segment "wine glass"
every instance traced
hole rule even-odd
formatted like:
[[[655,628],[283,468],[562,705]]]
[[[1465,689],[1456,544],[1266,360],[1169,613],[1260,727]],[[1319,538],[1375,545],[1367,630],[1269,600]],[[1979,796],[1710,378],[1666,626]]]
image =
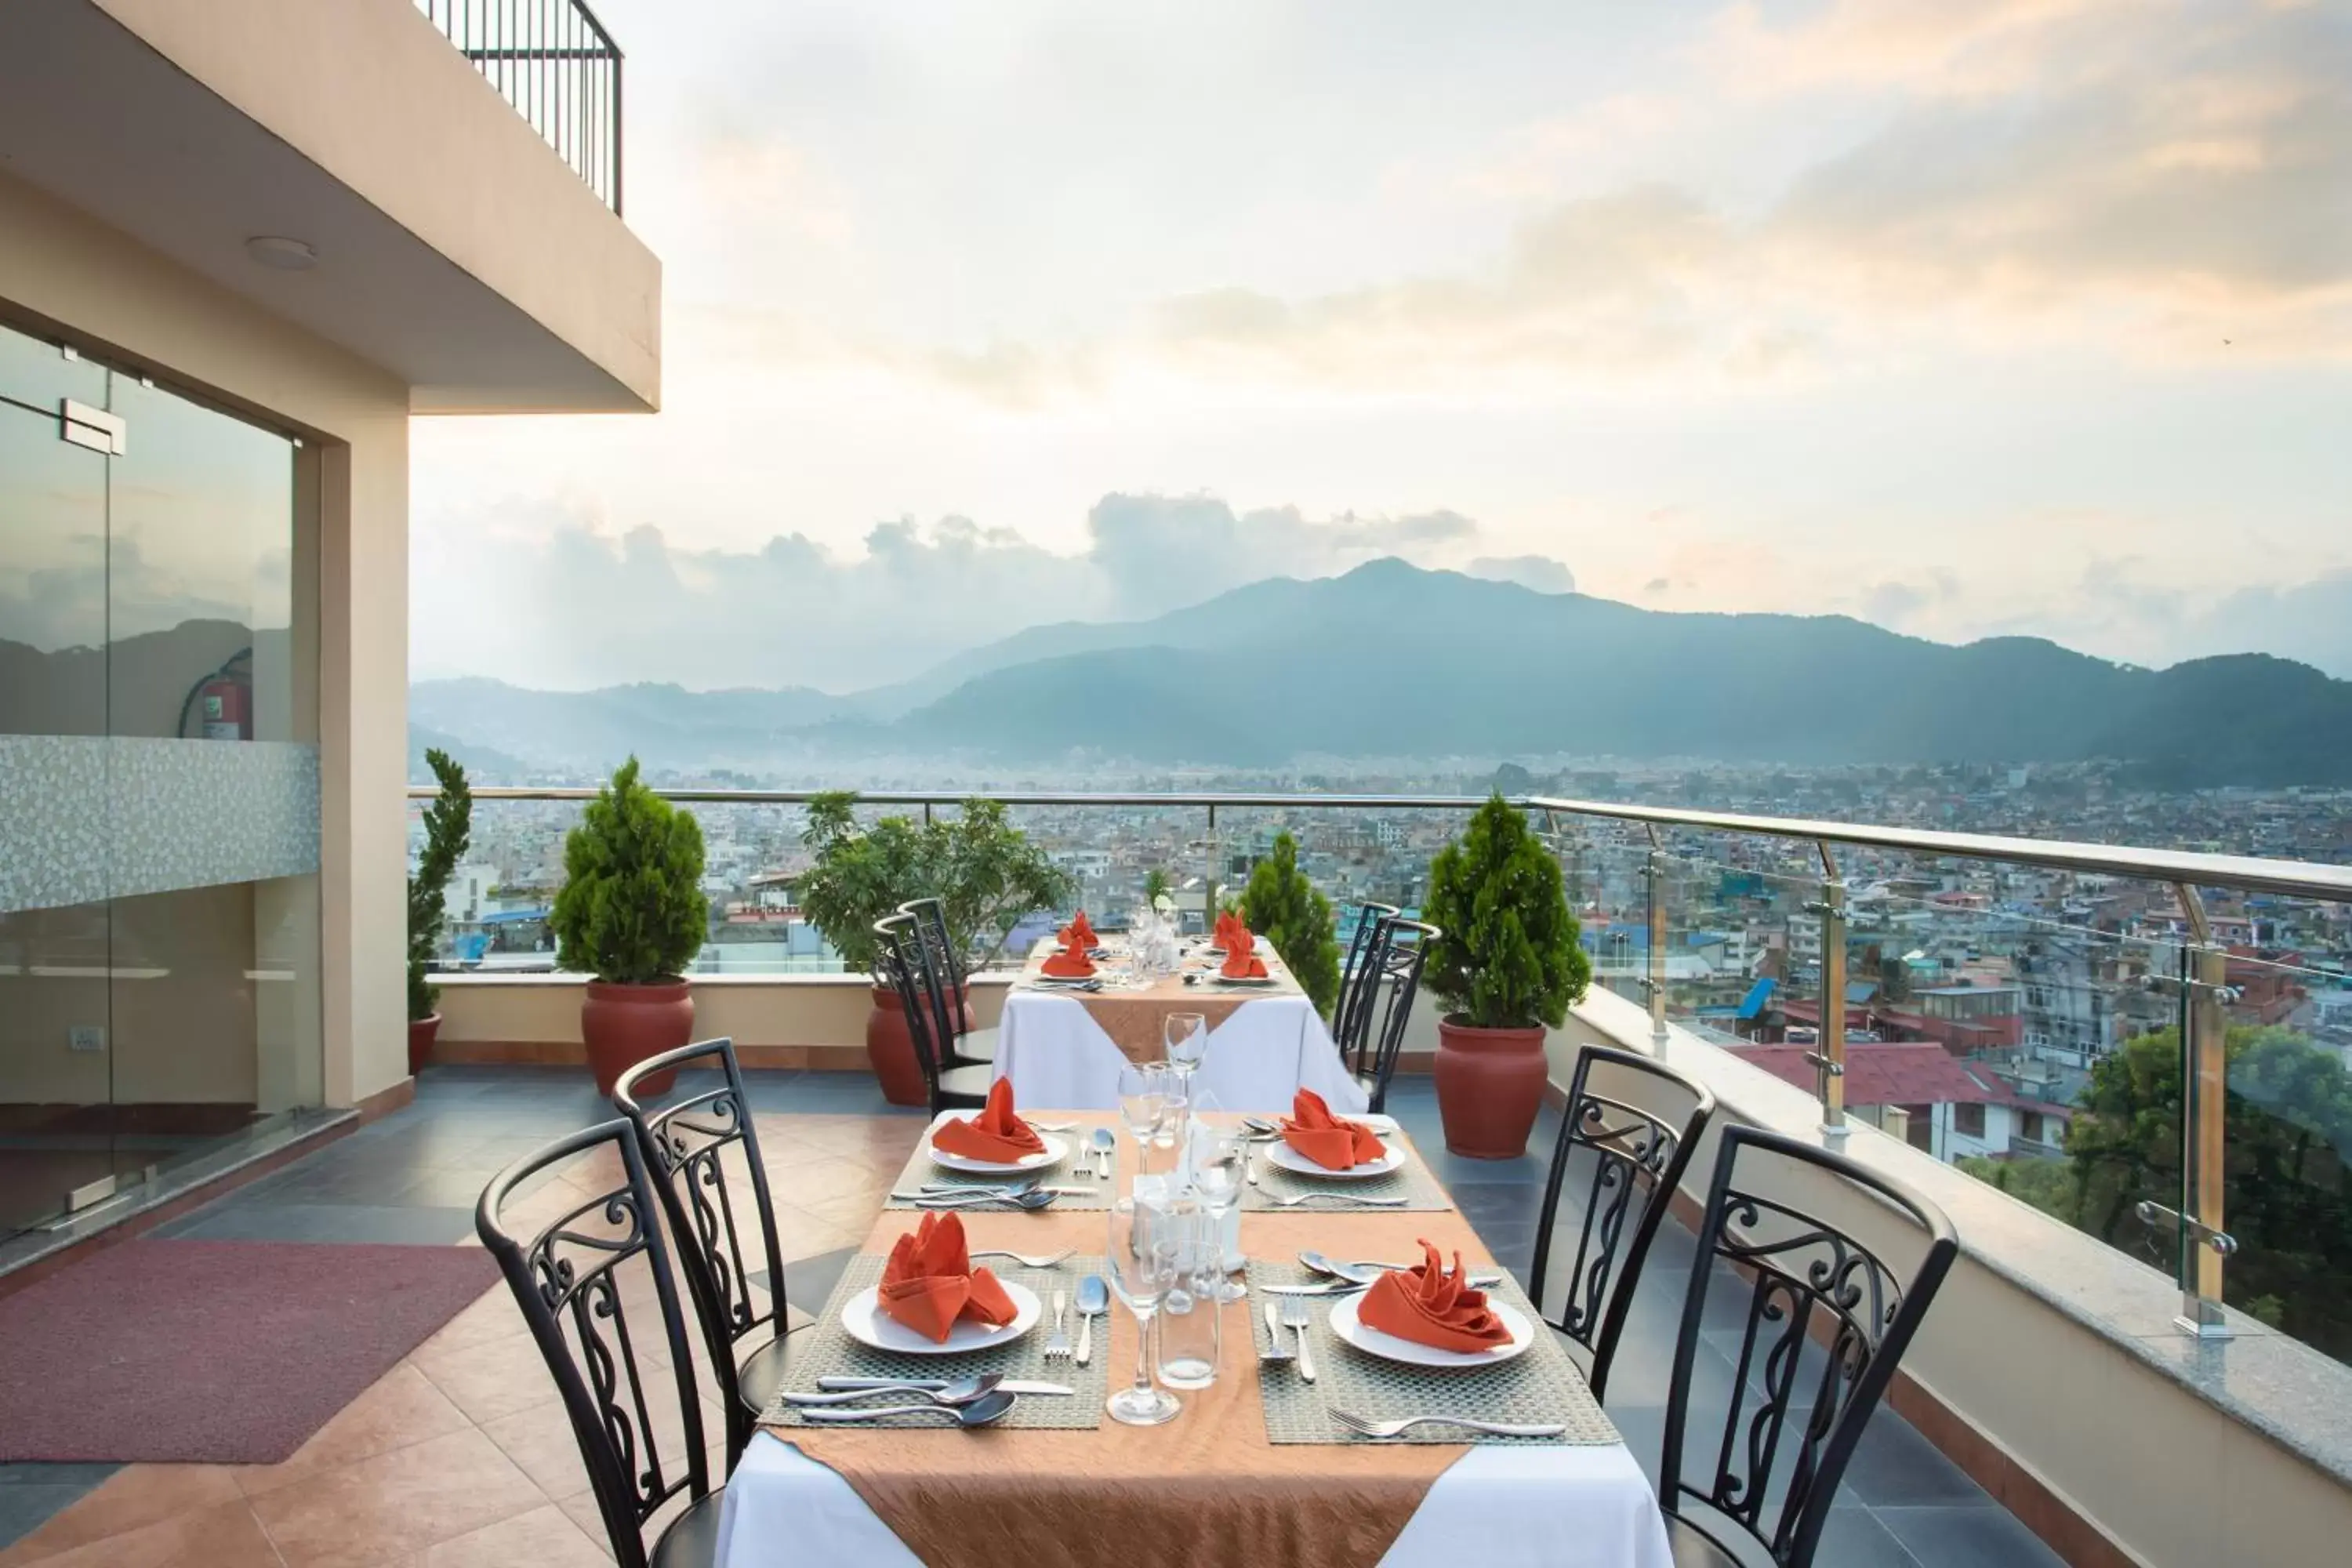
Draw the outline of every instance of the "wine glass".
[[[1228,1277],[1224,1265],[1228,1217],[1239,1203],[1247,1172],[1248,1144],[1237,1135],[1222,1130],[1197,1139],[1192,1144],[1192,1193],[1203,1211],[1217,1258],[1215,1299],[1223,1303],[1241,1300],[1247,1294],[1243,1285]]]
[[[1191,1012],[1170,1013],[1163,1021],[1163,1039],[1168,1060],[1176,1071],[1188,1077],[1196,1070],[1204,1058],[1209,1035],[1205,1015]]]
[[[1120,1067],[1117,1085],[1121,1117],[1138,1147],[1139,1171],[1148,1158],[1150,1150],[1167,1113],[1161,1074],[1154,1065],[1129,1063]]]
[[[1139,1426],[1158,1425],[1175,1417],[1181,1406],[1173,1394],[1153,1385],[1150,1350],[1152,1319],[1175,1276],[1181,1241],[1164,1213],[1129,1196],[1115,1200],[1108,1213],[1108,1265],[1111,1288],[1134,1318],[1138,1327],[1138,1359],[1134,1385],[1110,1397],[1106,1411],[1118,1422]]]

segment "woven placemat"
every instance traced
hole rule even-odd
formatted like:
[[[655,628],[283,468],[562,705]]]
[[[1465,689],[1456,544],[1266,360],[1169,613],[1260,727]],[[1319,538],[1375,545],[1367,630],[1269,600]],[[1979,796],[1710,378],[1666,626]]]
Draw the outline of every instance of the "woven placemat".
[[[918,1192],[925,1183],[978,1187],[1034,1180],[1040,1184],[1066,1189],[1051,1207],[1055,1210],[1106,1210],[1120,1188],[1118,1180],[1103,1181],[1089,1173],[1093,1168],[1091,1154],[1084,1148],[1088,1130],[1082,1126],[1076,1131],[1049,1133],[1071,1146],[1069,1155],[1059,1163],[1020,1176],[963,1173],[939,1164],[931,1158],[928,1133],[918,1145],[891,1189],[892,1194]],[[918,1208],[916,1201],[893,1196],[887,1199],[886,1207],[896,1209]],[[975,1205],[977,1212],[1006,1212],[1005,1205]]]
[[[1046,1360],[1044,1352],[1052,1329],[1054,1292],[1061,1289],[1074,1300],[1067,1321],[1071,1342],[1076,1344],[1082,1322],[1074,1305],[1078,1282],[1090,1273],[1107,1274],[1107,1258],[1076,1255],[1053,1270],[993,1269],[1001,1279],[1022,1284],[1039,1297],[1043,1310],[1037,1325],[1014,1342],[964,1354],[934,1357],[878,1352],[852,1339],[839,1322],[842,1304],[878,1281],[886,1258],[863,1253],[851,1260],[818,1321],[795,1340],[789,1388],[793,1392],[816,1392],[820,1376],[953,1378],[994,1372],[1013,1379],[1046,1381],[1071,1386],[1073,1395],[1022,1395],[996,1426],[1051,1429],[1094,1429],[1100,1425],[1108,1392],[1108,1318],[1099,1318],[1094,1325],[1091,1363],[1082,1367],[1073,1360]],[[808,1422],[780,1396],[761,1417],[761,1426],[790,1427],[832,1425]],[[856,1425],[956,1431],[954,1424],[935,1416],[909,1415]],[[877,1394],[873,1403],[891,1403]]]
[[[1259,1174],[1259,1185],[1244,1187],[1243,1207],[1245,1213],[1279,1208],[1276,1200],[1313,1191],[1370,1197],[1402,1197],[1405,1203],[1376,1205],[1379,1212],[1448,1211],[1455,1205],[1416,1152],[1409,1152],[1404,1164],[1397,1171],[1380,1176],[1355,1178],[1320,1178],[1296,1173],[1275,1164],[1269,1157],[1275,1142],[1259,1141],[1251,1144],[1253,1169]],[[1372,1206],[1318,1201],[1297,1205],[1295,1212],[1329,1213],[1377,1212]]]
[[[1537,1325],[1536,1343],[1512,1360],[1488,1367],[1442,1369],[1408,1367],[1360,1351],[1339,1340],[1328,1321],[1336,1298],[1308,1298],[1312,1321],[1307,1331],[1318,1380],[1310,1385],[1298,1376],[1295,1363],[1261,1363],[1260,1388],[1268,1441],[1276,1445],[1386,1442],[1431,1444],[1607,1445],[1622,1441],[1555,1334],[1542,1323],[1522,1290],[1508,1277],[1490,1294],[1526,1313]],[[1428,1415],[1456,1415],[1505,1423],[1564,1424],[1568,1431],[1559,1438],[1499,1437],[1438,1424],[1414,1427],[1394,1438],[1377,1440],[1355,1435],[1328,1417],[1333,1408],[1377,1421]],[[1265,1351],[1263,1303],[1286,1300],[1262,1294],[1264,1286],[1310,1283],[1316,1279],[1297,1264],[1251,1261],[1247,1272],[1256,1352]],[[1296,1334],[1286,1328],[1283,1338],[1295,1349]]]

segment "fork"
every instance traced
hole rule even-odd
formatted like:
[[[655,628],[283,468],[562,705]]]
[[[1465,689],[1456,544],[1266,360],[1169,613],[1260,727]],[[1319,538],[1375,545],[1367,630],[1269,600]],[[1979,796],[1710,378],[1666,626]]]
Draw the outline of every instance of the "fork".
[[[1292,1195],[1272,1199],[1270,1206],[1288,1208],[1320,1199],[1372,1206],[1393,1207],[1404,1205],[1410,1200],[1403,1196],[1374,1196],[1325,1190],[1314,1190]]]
[[[1038,1269],[1055,1268],[1072,1255],[1073,1248],[1066,1248],[1049,1255],[1029,1255],[1005,1249],[985,1249],[971,1251],[967,1258],[973,1260],[988,1258],[997,1258],[1008,1259],[1028,1268]]]
[[[1528,1437],[1550,1437],[1563,1435],[1567,1428],[1561,1424],[1504,1424],[1451,1415],[1421,1415],[1384,1421],[1373,1420],[1334,1408],[1327,1412],[1334,1421],[1364,1436],[1379,1439],[1395,1437],[1410,1428],[1427,1424],[1439,1424],[1499,1436]]]
[[[1307,1300],[1297,1297],[1285,1297],[1281,1304],[1281,1320],[1283,1326],[1295,1331],[1297,1342],[1297,1357],[1301,1381],[1312,1384],[1317,1379],[1309,1342],[1308,1330],[1311,1321],[1311,1312]]]
[[[1066,1291],[1056,1290],[1054,1299],[1054,1324],[1044,1352],[1044,1358],[1048,1361],[1070,1358],[1073,1348],[1065,1326],[1069,1297]]]

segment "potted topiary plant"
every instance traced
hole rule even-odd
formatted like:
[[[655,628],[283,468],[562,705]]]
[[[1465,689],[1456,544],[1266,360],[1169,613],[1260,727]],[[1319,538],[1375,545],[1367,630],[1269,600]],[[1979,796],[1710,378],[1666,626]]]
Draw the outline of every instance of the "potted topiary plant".
[[[425,757],[437,782],[440,792],[422,815],[425,838],[417,870],[407,881],[407,920],[408,1064],[413,1078],[430,1058],[441,1020],[436,1009],[438,991],[426,983],[427,970],[445,922],[445,891],[469,843],[471,795],[464,769],[443,751],[429,748]]]
[[[1339,994],[1339,959],[1331,905],[1298,868],[1297,840],[1286,831],[1276,834],[1271,855],[1253,868],[1241,899],[1241,913],[1252,931],[1269,942],[1318,1012],[1328,1016]]]
[[[683,973],[707,936],[708,903],[700,886],[705,847],[698,821],[641,784],[637,761],[632,756],[589,805],[565,842],[565,881],[554,900],[549,922],[559,942],[558,967],[592,973],[582,1006],[583,1037],[600,1093],[609,1094],[619,1076],[635,1063],[689,1042],[693,1026],[693,1002]],[[664,1074],[643,1083],[647,1094],[665,1093],[675,1075]]]
[[[879,959],[872,927],[908,900],[936,896],[942,901],[950,942],[979,969],[995,961],[1020,918],[1036,910],[1058,908],[1076,896],[1073,881],[1014,826],[1001,802],[969,800],[956,816],[917,823],[904,816],[887,816],[863,830],[855,819],[853,792],[830,792],[811,801],[803,841],[815,852],[814,865],[797,885],[798,905],[853,973],[875,973]],[[896,990],[877,981],[866,1029],[867,1053],[887,1100],[900,1105],[926,1105],[929,1098]],[[963,1027],[971,1026],[968,998],[959,997],[958,1015]]]
[[[1590,963],[1564,894],[1560,868],[1518,812],[1497,794],[1475,813],[1461,839],[1443,849],[1432,863],[1424,918],[1443,931],[1425,961],[1424,983],[1442,1005],[1434,1077],[1448,1151],[1472,1158],[1509,1159],[1523,1154],[1547,1086],[1545,1030],[1564,1025],[1569,1007],[1582,998],[1590,982]]]

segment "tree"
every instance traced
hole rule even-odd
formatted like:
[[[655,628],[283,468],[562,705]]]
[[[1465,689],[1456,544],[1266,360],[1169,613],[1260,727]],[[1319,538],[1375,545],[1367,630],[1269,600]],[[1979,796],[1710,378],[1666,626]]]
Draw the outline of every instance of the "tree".
[[[1010,818],[1003,803],[977,798],[966,802],[957,816],[918,823],[905,816],[887,816],[863,830],[855,818],[853,791],[820,795],[811,801],[803,842],[816,852],[816,864],[797,886],[800,906],[852,971],[873,972],[878,957],[873,926],[908,900],[940,897],[951,942],[964,957],[980,952],[979,968],[995,960],[1020,918],[1036,910],[1057,908],[1076,896],[1075,883]]]
[[[638,761],[633,755],[583,810],[582,822],[565,838],[565,882],[553,902],[549,923],[559,942],[558,968],[592,973],[604,984],[647,984],[675,979],[686,969],[708,936],[708,900],[700,887],[706,854],[698,822],[640,783]]]
[[[1171,879],[1164,868],[1154,868],[1146,873],[1142,889],[1143,901],[1155,908],[1161,898],[1170,896],[1172,891]]]
[[[1560,868],[1517,809],[1496,794],[1475,814],[1462,838],[1444,848],[1432,862],[1423,918],[1443,931],[1425,962],[1424,979],[1432,993],[1459,1023],[1485,1028],[1559,1027],[1590,984],[1591,961],[1580,946],[1579,925],[1566,901]]]
[[[1339,959],[1332,906],[1297,866],[1297,843],[1289,832],[1277,833],[1271,855],[1253,868],[1239,909],[1250,930],[1269,941],[1318,1011],[1328,1016],[1339,998]]]
[[[2238,1026],[2228,1030],[2223,1224],[2239,1246],[2224,1269],[2224,1299],[2337,1359],[2352,1359],[2352,1078],[2334,1054],[2288,1028]],[[2065,1142],[2069,1181],[2060,1192],[2039,1172],[1998,1182],[2021,1198],[2117,1247],[2135,1249],[2144,1234],[2134,1210],[2143,1199],[2178,1209],[2181,1201],[2182,1061],[2179,1031],[2167,1029],[2134,1038],[2095,1064]]]
[[[412,1022],[431,1016],[436,1004],[438,991],[427,984],[426,973],[446,921],[445,891],[469,844],[471,797],[467,776],[461,765],[444,751],[429,748],[425,757],[439,785],[439,793],[423,814],[425,843],[416,873],[407,881],[407,977],[408,1015]]]

